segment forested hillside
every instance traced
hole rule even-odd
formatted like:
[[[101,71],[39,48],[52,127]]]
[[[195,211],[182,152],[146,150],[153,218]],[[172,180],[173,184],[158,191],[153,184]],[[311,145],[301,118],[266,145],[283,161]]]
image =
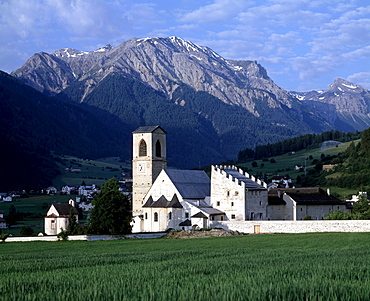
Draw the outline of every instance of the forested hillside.
[[[333,140],[341,142],[346,142],[358,139],[361,137],[361,132],[346,132],[332,131],[328,131],[321,134],[309,134],[288,139],[283,140],[275,143],[269,143],[265,145],[259,145],[254,149],[247,148],[243,150],[238,153],[238,163],[243,163],[248,162],[252,160],[257,160],[270,157],[282,155],[289,152],[293,152],[306,149],[311,149],[321,147],[322,142]]]
[[[64,102],[48,97],[28,86],[21,83],[4,72],[0,72],[0,143],[1,147],[0,166],[0,190],[25,189],[33,189],[50,185],[52,180],[57,175],[58,170],[52,153],[67,154],[93,158],[108,156],[118,149],[123,152],[122,144],[119,136],[115,129],[102,124],[93,114],[71,103]]]
[[[356,146],[354,142],[352,142],[345,152],[338,156],[332,163],[337,164],[333,176],[327,178],[326,184],[329,186],[336,186],[340,187],[361,189],[361,191],[370,191],[370,128],[363,131],[362,134],[361,140]]]

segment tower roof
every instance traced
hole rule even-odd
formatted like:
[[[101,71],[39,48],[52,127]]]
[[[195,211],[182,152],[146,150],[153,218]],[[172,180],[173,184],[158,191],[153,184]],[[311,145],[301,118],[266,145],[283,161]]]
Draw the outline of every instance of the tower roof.
[[[164,133],[165,134],[167,134],[166,131],[164,131],[162,127],[158,126],[142,126],[138,128],[132,133],[151,133],[157,130],[158,129]]]

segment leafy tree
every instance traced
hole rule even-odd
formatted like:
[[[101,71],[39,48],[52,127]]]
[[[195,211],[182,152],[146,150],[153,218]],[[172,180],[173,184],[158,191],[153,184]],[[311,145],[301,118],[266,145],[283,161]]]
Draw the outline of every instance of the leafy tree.
[[[22,227],[20,231],[21,236],[33,236],[34,234],[34,230],[28,225],[26,225]]]
[[[126,195],[122,194],[119,190],[119,186],[114,178],[112,178],[103,185],[99,194],[95,196],[92,202],[94,206],[89,217],[89,233],[106,234],[126,234],[131,232],[131,225],[130,225],[132,217],[131,210],[131,203]]]
[[[370,210],[369,201],[366,197],[362,196],[360,196],[358,201],[354,203],[353,207],[353,211],[354,219],[358,219],[369,220],[370,218]]]
[[[340,210],[334,210],[336,211],[332,211],[329,215],[325,217],[325,220],[348,220],[353,219],[352,216],[352,214],[348,212],[344,212]]]

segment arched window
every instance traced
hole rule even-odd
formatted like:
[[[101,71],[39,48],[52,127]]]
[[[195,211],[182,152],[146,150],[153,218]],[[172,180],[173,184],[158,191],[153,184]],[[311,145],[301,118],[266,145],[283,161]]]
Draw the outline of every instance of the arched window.
[[[159,140],[157,140],[156,145],[156,157],[161,157],[161,144]]]
[[[156,211],[154,214],[154,222],[158,222],[158,214]]]
[[[140,142],[139,147],[139,155],[140,157],[145,156],[147,156],[147,146],[146,142],[142,139]]]
[[[168,217],[169,220],[173,219],[172,218],[172,212],[169,212]]]

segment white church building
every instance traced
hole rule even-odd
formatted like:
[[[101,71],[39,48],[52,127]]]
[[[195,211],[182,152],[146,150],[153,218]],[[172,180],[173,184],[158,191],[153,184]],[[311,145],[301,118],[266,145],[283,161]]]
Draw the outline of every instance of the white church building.
[[[133,132],[133,159],[132,163],[133,177],[133,232],[156,232],[177,229],[212,228],[212,224],[218,224],[223,221],[267,220],[266,210],[268,201],[266,184],[233,166],[211,166],[211,180],[203,170],[187,170],[167,169],[166,152],[166,132],[159,126],[143,126]]]

